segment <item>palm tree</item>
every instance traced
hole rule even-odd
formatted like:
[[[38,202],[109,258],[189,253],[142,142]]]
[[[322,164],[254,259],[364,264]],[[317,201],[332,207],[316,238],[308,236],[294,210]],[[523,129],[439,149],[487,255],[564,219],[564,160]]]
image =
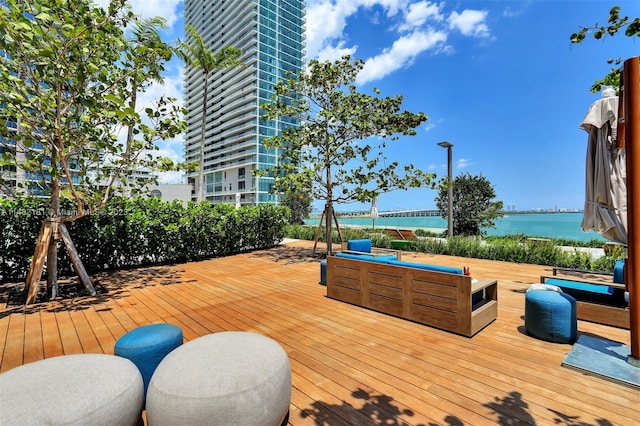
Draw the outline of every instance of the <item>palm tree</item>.
[[[216,52],[213,51],[207,47],[204,40],[192,25],[188,24],[185,28],[190,39],[189,42],[178,40],[175,49],[176,54],[188,65],[196,69],[200,69],[204,77],[204,81],[203,104],[201,117],[200,147],[199,168],[197,186],[197,201],[201,203],[205,198],[204,183],[204,159],[205,137],[205,128],[207,112],[209,77],[212,72],[219,69],[238,66],[242,64],[240,60],[241,50],[233,47],[225,47]]]

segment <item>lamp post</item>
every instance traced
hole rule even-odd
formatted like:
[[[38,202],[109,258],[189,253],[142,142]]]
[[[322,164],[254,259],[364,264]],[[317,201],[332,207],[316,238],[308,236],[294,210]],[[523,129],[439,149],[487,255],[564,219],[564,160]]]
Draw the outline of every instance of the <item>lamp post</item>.
[[[444,141],[437,144],[442,147],[447,149],[448,159],[448,238],[451,238],[453,235],[453,198],[452,177],[453,159],[452,154],[452,150],[453,144],[446,141]]]

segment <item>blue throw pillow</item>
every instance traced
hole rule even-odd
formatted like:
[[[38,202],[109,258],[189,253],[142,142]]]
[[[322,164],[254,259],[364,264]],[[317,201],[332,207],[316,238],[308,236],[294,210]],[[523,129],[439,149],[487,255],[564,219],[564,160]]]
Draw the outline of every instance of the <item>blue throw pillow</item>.
[[[347,243],[347,250],[370,253],[371,251],[372,243],[370,239],[360,239],[356,240],[349,240]]]

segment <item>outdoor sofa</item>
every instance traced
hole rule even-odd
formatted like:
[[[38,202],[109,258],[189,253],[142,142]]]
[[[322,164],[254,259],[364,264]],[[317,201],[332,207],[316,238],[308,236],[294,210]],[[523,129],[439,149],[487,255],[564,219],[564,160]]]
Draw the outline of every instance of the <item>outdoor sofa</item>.
[[[624,261],[620,260],[615,265],[611,283],[592,280],[583,280],[557,276],[541,276],[541,283],[557,286],[564,292],[576,298],[577,312],[577,319],[629,329],[630,325],[630,312],[628,306],[628,301],[625,296]]]
[[[326,275],[327,293],[328,297],[465,336],[470,338],[497,318],[497,281],[489,279],[475,280],[464,274],[462,269],[436,265],[407,262],[388,256],[339,252],[327,258]]]

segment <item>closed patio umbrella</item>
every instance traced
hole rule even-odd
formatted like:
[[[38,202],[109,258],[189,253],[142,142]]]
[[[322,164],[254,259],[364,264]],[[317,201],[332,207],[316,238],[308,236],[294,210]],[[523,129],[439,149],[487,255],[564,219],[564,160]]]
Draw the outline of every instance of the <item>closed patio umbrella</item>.
[[[608,240],[627,245],[627,216],[626,159],[624,147],[618,149],[616,140],[618,99],[613,88],[604,89],[602,98],[593,103],[589,108],[580,126],[589,133],[586,161],[586,182],[584,214],[581,228],[585,231],[592,230],[601,234]]]
[[[375,221],[379,216],[379,215],[377,207],[377,197],[373,197],[370,213],[370,217],[371,215],[373,225],[372,226],[373,230],[375,230]]]

